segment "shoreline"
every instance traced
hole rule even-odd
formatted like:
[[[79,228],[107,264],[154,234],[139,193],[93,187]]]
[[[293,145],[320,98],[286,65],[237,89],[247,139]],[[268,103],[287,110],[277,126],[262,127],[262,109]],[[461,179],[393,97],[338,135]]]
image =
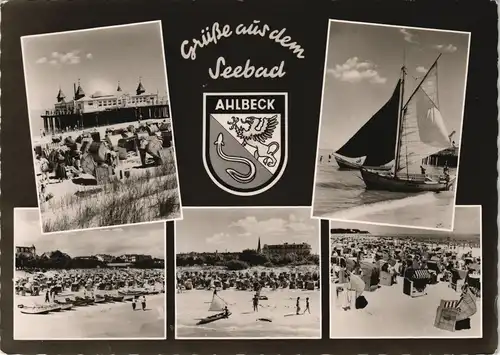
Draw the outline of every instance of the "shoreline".
[[[223,319],[207,324],[195,325],[200,319],[217,313],[208,311],[212,298],[212,292],[208,290],[193,290],[185,291],[176,294],[176,337],[185,338],[315,338],[321,338],[321,293],[319,289],[312,291],[293,289],[280,289],[273,291],[269,289],[263,288],[260,293],[269,299],[259,301],[258,313],[253,311],[252,301],[253,291],[225,290],[218,291],[217,295],[225,301],[232,315],[227,319]],[[310,298],[310,313],[296,315],[295,303],[298,296],[301,300],[301,314],[304,310],[306,297]]]
[[[14,295],[14,330],[13,334],[15,340],[54,340],[87,339],[144,338],[164,339],[166,335],[166,293],[159,294],[146,296],[146,311],[138,310],[132,311],[131,301],[103,303],[80,307],[75,307],[70,310],[56,312],[43,315],[22,314],[17,305],[23,303],[35,302],[40,299],[43,304],[43,296],[24,296]],[[62,294],[59,298],[63,298],[69,294]]]

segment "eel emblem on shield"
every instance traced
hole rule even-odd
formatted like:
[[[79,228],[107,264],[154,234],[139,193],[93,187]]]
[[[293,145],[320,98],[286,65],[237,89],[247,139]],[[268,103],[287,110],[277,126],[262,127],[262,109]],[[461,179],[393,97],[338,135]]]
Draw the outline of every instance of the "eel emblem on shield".
[[[288,105],[286,93],[204,93],[203,140],[203,161],[208,174],[217,186],[233,195],[246,196],[257,195],[271,188],[279,179],[283,173],[286,166],[288,149],[287,118]]]

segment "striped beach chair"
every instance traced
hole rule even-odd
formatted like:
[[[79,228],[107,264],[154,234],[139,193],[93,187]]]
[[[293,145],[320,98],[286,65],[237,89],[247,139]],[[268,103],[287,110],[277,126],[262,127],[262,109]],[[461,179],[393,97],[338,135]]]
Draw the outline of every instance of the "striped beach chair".
[[[453,332],[455,331],[456,324],[458,315],[460,311],[458,307],[460,300],[441,300],[440,305],[437,307],[435,320],[434,325],[437,328]]]
[[[469,318],[477,312],[476,298],[470,289],[468,287],[459,300],[441,300],[440,304],[437,308],[434,326],[441,329],[454,332],[456,329],[456,323]]]

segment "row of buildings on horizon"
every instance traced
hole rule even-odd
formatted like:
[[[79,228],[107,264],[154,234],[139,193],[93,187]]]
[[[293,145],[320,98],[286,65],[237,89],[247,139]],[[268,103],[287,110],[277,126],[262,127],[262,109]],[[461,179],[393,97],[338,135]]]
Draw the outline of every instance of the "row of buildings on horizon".
[[[150,255],[142,254],[124,254],[117,256],[106,254],[95,254],[97,255],[83,256],[78,256],[71,258],[77,260],[96,260],[107,264],[112,263],[120,262],[127,263],[134,263],[148,260],[152,260],[165,261],[161,258],[154,258]],[[37,255],[36,248],[33,244],[32,246],[16,246],[16,259],[21,257],[30,259],[42,258],[46,257],[49,258],[52,252],[47,252]]]
[[[253,249],[258,253],[269,256],[278,256],[283,257],[288,254],[294,254],[298,256],[303,256],[303,257],[311,255],[312,250],[311,245],[305,242],[299,243],[293,243],[271,244],[264,244],[261,248],[261,241],[259,237],[257,248]],[[227,252],[229,251],[220,252],[217,250],[214,252],[200,252],[178,253],[177,255],[182,258],[184,257],[209,256],[214,256],[218,255],[237,258],[241,255],[243,251],[237,252]]]
[[[122,90],[120,82],[117,83],[116,91],[112,93],[105,93],[98,91],[90,95],[86,94],[79,80],[77,84],[73,82],[73,94],[71,98],[67,97],[60,87],[56,97],[57,101],[52,109],[45,110],[41,117],[43,121],[43,134],[48,133],[54,134],[68,131],[129,122],[151,119],[170,118],[169,104],[167,95],[162,96],[159,92],[153,93],[147,93],[140,77],[135,93],[130,93]]]

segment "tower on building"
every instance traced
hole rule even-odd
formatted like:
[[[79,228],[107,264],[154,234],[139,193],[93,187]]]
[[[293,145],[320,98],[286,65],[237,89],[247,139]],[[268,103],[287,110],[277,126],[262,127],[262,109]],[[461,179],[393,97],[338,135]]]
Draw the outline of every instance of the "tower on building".
[[[140,78],[139,77],[139,82],[138,86],[136,90],[136,94],[139,95],[143,94],[144,92],[145,94],[145,89],[142,83],[142,79]]]
[[[258,240],[257,252],[260,253],[261,251],[261,243],[260,236]]]
[[[61,88],[60,87],[57,95],[57,102],[59,103],[64,102],[65,97],[66,97],[64,93],[63,93]]]
[[[118,81],[117,89],[116,90],[117,92],[121,92],[122,90],[120,85],[120,81]]]
[[[80,79],[78,79],[78,86],[75,92],[75,100],[78,100],[84,97],[85,95],[85,93],[81,86],[80,81]]]

